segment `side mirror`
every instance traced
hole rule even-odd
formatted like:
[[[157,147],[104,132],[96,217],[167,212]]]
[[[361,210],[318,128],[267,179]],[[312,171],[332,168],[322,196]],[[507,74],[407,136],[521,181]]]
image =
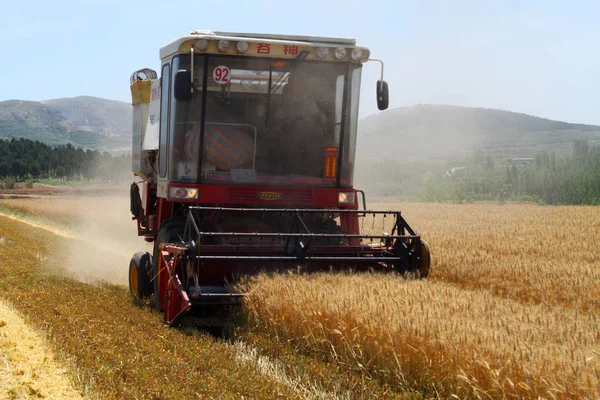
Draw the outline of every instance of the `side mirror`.
[[[175,75],[174,86],[174,96],[177,100],[186,101],[191,100],[192,96],[192,91],[191,76],[190,71],[181,69],[177,71]]]
[[[377,82],[377,105],[379,110],[385,110],[388,108],[389,104],[389,93],[387,81],[379,80]]]

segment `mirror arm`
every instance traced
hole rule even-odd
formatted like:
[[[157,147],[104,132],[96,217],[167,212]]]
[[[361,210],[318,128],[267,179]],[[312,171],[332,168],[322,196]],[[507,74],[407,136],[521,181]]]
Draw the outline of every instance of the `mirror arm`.
[[[384,74],[384,64],[382,60],[380,59],[376,59],[370,58],[366,61],[375,61],[380,63],[381,65],[381,73],[380,86],[380,90],[384,89],[383,88]]]
[[[190,49],[191,62],[190,85],[190,92],[192,92],[193,94],[194,88],[194,48],[192,45]]]

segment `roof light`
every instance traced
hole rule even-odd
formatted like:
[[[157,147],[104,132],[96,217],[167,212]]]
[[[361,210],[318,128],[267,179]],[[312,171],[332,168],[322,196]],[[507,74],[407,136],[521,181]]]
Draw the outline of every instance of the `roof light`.
[[[197,39],[195,46],[197,50],[201,51],[205,51],[208,49],[209,43],[207,39],[199,39],[198,41]]]
[[[328,56],[329,50],[328,48],[324,47],[318,47],[316,50],[316,54],[318,58],[324,58]]]
[[[248,51],[249,46],[248,42],[242,41],[238,41],[236,44],[236,48],[239,54],[240,53],[244,53]]]
[[[344,58],[347,54],[347,53],[346,49],[342,47],[339,47],[335,49],[334,54],[336,59],[340,59]]]
[[[356,61],[360,60],[362,56],[362,49],[358,48],[354,48],[352,51],[351,56],[352,59]]]
[[[230,42],[227,40],[219,40],[218,44],[218,48],[220,52],[227,52],[230,48]]]

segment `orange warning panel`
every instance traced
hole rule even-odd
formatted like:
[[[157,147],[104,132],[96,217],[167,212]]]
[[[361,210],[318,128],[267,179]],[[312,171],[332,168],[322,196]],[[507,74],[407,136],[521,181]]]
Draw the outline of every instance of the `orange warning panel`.
[[[338,147],[327,147],[325,151],[324,168],[324,181],[327,183],[335,182],[337,175],[337,171]]]

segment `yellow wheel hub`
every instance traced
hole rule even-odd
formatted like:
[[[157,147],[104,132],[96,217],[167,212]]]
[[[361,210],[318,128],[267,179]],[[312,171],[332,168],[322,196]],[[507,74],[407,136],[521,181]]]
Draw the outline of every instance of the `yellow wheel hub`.
[[[138,295],[138,276],[137,269],[133,263],[131,265],[130,263],[129,277],[130,289],[133,295],[137,297]]]

